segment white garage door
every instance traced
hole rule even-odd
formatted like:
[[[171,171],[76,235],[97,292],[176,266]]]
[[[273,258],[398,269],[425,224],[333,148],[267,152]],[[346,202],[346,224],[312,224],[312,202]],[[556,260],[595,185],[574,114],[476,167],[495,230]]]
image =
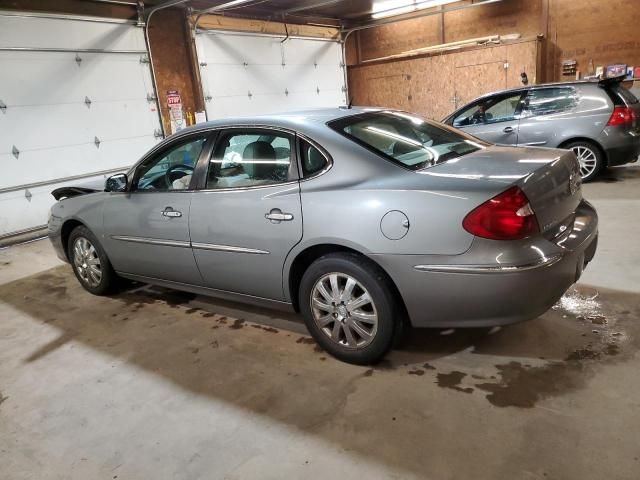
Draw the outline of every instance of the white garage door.
[[[130,23],[110,20],[89,21],[71,17],[0,14],[0,238],[46,224],[49,206],[55,201],[50,194],[53,189],[70,183],[77,184],[103,177],[132,165],[141,155],[158,141],[160,126],[143,29]]]
[[[200,30],[195,38],[208,120],[230,116],[263,114],[314,108],[335,107],[346,104],[346,89],[341,44],[336,41],[291,37],[283,41],[283,37],[279,36]]]

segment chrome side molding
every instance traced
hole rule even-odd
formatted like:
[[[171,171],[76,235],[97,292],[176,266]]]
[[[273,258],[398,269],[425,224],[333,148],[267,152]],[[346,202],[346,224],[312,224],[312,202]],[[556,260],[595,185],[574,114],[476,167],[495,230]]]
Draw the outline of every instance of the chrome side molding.
[[[193,249],[197,249],[219,251],[238,253],[255,254],[269,254],[271,253],[265,250],[245,248],[243,247],[224,245],[220,245],[204,243],[196,243],[191,244]]]
[[[128,242],[154,245],[169,246],[188,248],[191,246],[190,242],[186,241],[169,240],[141,237],[112,235],[111,238],[117,240]]]
[[[518,265],[416,265],[413,269],[424,272],[457,273],[476,274],[512,273],[536,269],[550,266],[556,263],[562,259],[562,255],[556,255],[549,257],[543,257],[538,261],[526,264]]]
[[[142,237],[130,236],[112,235],[111,238],[115,240],[136,243],[155,245],[198,249],[205,250],[229,252],[234,253],[257,254],[266,255],[271,253],[269,251],[228,245],[222,245],[184,241],[159,239]]]

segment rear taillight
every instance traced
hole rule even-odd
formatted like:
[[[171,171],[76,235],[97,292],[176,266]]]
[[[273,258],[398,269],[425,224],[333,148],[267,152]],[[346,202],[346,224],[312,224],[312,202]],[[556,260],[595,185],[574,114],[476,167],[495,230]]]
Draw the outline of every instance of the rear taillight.
[[[536,217],[524,192],[519,187],[514,186],[485,202],[466,215],[463,221],[463,226],[465,230],[474,235],[485,238],[497,240],[517,240],[533,235],[539,231]]]
[[[616,126],[629,124],[633,122],[635,117],[634,110],[626,106],[616,106],[606,126]]]

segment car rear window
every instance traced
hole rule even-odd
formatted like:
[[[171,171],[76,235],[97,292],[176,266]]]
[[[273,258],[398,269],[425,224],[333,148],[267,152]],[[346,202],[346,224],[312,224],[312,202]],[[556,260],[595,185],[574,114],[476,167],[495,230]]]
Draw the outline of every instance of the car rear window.
[[[483,149],[487,144],[475,138],[449,128],[443,127],[408,113],[393,111],[380,111],[351,116],[330,122],[329,126],[342,135],[387,159],[411,170],[417,170],[435,165]]]
[[[615,105],[632,105],[638,103],[638,98],[629,90],[619,83],[612,85],[607,88],[613,100]]]

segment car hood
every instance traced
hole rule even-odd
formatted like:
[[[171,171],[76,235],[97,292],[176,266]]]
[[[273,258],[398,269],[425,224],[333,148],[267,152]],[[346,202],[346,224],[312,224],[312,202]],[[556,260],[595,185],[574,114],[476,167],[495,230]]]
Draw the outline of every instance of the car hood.
[[[60,200],[65,198],[69,198],[92,193],[104,191],[104,178],[99,178],[97,179],[89,180],[72,185],[56,188],[51,193],[56,200]]]

